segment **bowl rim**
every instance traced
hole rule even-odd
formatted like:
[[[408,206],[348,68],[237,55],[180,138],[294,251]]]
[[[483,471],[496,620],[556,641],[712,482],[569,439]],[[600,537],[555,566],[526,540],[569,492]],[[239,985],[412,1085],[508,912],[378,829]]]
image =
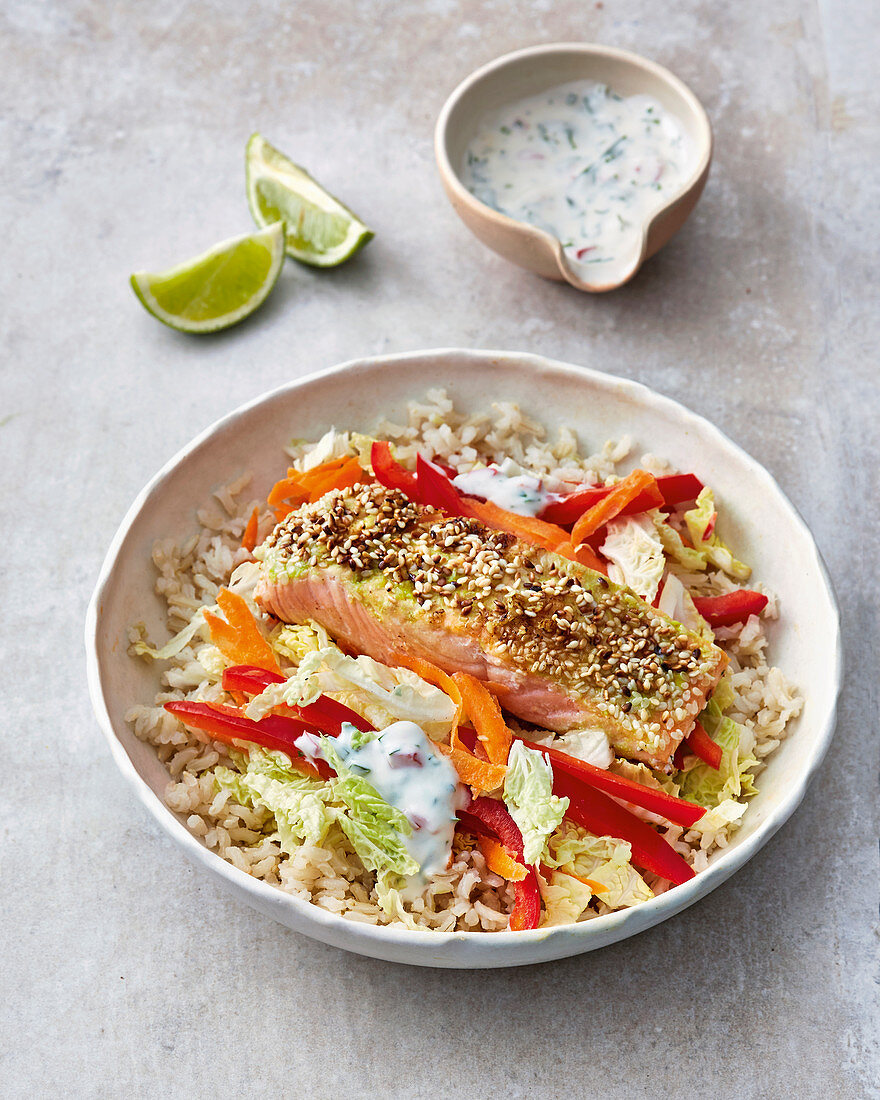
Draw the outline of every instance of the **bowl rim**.
[[[707,112],[694,92],[668,68],[640,54],[621,48],[586,42],[555,42],[526,47],[504,54],[479,67],[459,82],[444,102],[435,124],[434,137],[435,160],[444,186],[475,215],[521,237],[540,241],[552,254],[562,277],[573,287],[591,293],[602,293],[616,289],[633,278],[645,261],[650,231],[655,222],[686,195],[704,183],[713,156],[714,136]],[[560,240],[544,230],[513,218],[480,201],[464,186],[457,168],[453,166],[448,147],[448,128],[451,114],[477,84],[487,77],[527,57],[539,57],[564,52],[580,54],[586,57],[606,57],[615,59],[643,72],[648,72],[674,89],[689,106],[701,131],[699,156],[689,177],[642,226],[638,250],[633,263],[619,278],[606,284],[588,283],[571,267]]]
[[[165,462],[133,500],[108,547],[85,617],[84,636],[88,687],[93,709],[117,767],[158,826],[182,847],[189,859],[240,893],[268,916],[287,906],[304,919],[297,930],[325,942],[363,939],[363,946],[345,948],[386,959],[397,949],[425,948],[432,958],[399,960],[420,965],[450,965],[459,967],[514,966],[580,954],[648,929],[690,906],[727,880],[767,843],[800,804],[827,751],[834,733],[843,673],[839,607],[824,560],[802,516],[781,489],[774,476],[708,419],[640,382],[531,353],[447,347],[363,357],[322,369],[260,394],[211,423]],[[751,836],[719,853],[715,861],[691,880],[632,908],[608,914],[577,924],[514,932],[412,930],[396,925],[380,926],[349,920],[250,876],[203,845],[138,772],[115,731],[102,681],[99,645],[102,600],[113,579],[119,554],[133,525],[179,465],[212,440],[213,436],[261,405],[269,405],[281,396],[346,372],[356,376],[388,363],[418,363],[437,357],[453,358],[479,366],[512,363],[616,389],[618,395],[649,403],[667,414],[684,415],[723,447],[732,450],[780,500],[807,543],[833,617],[833,642],[829,678],[833,696],[810,755],[801,758],[801,769],[796,780]],[[486,945],[492,954],[505,955],[504,948],[549,941],[555,946],[536,959],[500,958],[443,962],[443,949],[463,940]]]

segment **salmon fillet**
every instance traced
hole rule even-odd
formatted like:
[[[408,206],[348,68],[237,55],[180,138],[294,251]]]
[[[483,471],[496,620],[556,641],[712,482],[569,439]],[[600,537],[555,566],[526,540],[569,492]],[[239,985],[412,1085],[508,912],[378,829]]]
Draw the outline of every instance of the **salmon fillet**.
[[[345,647],[393,666],[401,653],[424,658],[448,672],[463,671],[505,689],[500,698],[505,709],[531,723],[558,732],[585,727],[602,729],[617,754],[667,770],[677,745],[686,736],[726,667],[727,657],[719,648],[660,613],[628,589],[587,568],[470,519],[452,517],[411,503],[402,493],[374,484],[336,491],[289,514],[256,552],[262,563],[256,599],[271,615],[290,623],[319,622]]]

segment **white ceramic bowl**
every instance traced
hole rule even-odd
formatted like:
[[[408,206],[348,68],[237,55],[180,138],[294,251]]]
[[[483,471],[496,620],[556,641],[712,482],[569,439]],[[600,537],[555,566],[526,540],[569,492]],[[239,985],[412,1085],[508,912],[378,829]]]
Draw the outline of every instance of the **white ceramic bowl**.
[[[633,382],[530,355],[454,350],[437,350],[355,361],[287,385],[240,408],[207,429],[162,468],[133,503],[110,546],[88,612],[85,631],[89,686],[95,711],[118,765],[139,799],[186,855],[243,899],[286,926],[333,945],[378,958],[421,965],[466,968],[510,966],[559,958],[598,948],[649,928],[698,900],[733,874],[774,834],[800,802],[832,736],[841,669],[838,615],[828,578],[809,531],[770,475],[711,424],[676,403]],[[255,472],[255,491],[266,493],[285,463],[281,448],[292,436],[316,438],[331,426],[369,431],[382,416],[401,417],[406,401],[420,397],[431,386],[444,386],[463,408],[483,409],[488,398],[517,400],[528,411],[538,410],[551,432],[564,423],[577,429],[586,445],[597,446],[609,437],[630,433],[642,448],[665,456],[681,468],[694,471],[715,489],[724,506],[723,531],[761,579],[779,593],[782,618],[772,629],[772,658],[806,694],[804,712],[760,779],[760,789],[730,847],[713,855],[709,868],[694,879],[638,907],[574,926],[514,933],[439,933],[375,927],[349,921],[292,897],[245,874],[209,851],[161,801],[168,777],[152,748],[136,739],[122,716],[134,702],[151,700],[158,686],[158,669],[127,656],[127,627],[144,618],[153,637],[164,637],[162,607],[153,592],[152,543],[157,537],[182,536],[195,530],[195,510],[213,490],[247,469]]]

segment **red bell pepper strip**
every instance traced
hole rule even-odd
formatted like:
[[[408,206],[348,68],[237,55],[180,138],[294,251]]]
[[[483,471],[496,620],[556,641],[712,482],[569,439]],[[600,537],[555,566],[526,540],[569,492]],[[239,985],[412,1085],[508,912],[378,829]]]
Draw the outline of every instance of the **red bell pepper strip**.
[[[229,691],[235,690],[242,691],[255,695],[260,693],[271,684],[284,683],[286,678],[281,674],[269,671],[257,666],[245,665],[235,665],[225,669],[222,676],[222,686]]]
[[[420,504],[431,506],[449,515],[458,516],[469,516],[470,512],[460,493],[444,472],[419,454],[416,459],[417,499]]]
[[[566,774],[608,794],[655,813],[669,821],[689,828],[706,813],[706,808],[671,795],[662,790],[651,788],[625,777],[617,775],[555,749],[538,745],[524,740],[525,745],[544,754],[552,763],[554,775],[558,772]]]
[[[331,736],[339,736],[343,723],[349,723],[366,733],[374,728],[361,716],[346,706],[326,696],[322,695],[312,703],[288,708],[299,718]],[[224,670],[222,681],[224,689],[231,691],[241,691],[254,695],[260,693],[271,684],[284,682],[284,677],[253,666],[233,666]]]
[[[589,508],[609,494],[615,486],[587,486],[576,490],[557,500],[549,502],[539,514],[539,519],[569,527]],[[662,497],[662,506],[672,506],[695,500],[704,486],[694,474],[677,474],[657,477],[657,486]],[[645,492],[638,495],[621,510],[619,515],[634,515],[658,506],[655,495],[651,492]]]
[[[686,749],[715,770],[719,769],[722,761],[723,753],[722,747],[711,738],[700,723],[696,722],[690,733],[683,743]]]
[[[443,462],[439,457],[435,455],[432,460],[433,464],[437,467],[451,480],[457,476],[458,472],[456,469]]]
[[[557,776],[567,775],[578,783],[582,783],[657,814],[674,823],[689,828],[707,812],[705,808],[659,790],[647,787],[635,781],[607,771],[555,749],[539,745],[520,738],[527,747],[543,753],[551,762],[554,778],[553,793],[559,795],[556,789]],[[477,734],[469,727],[461,727],[459,734],[465,745],[473,751]],[[640,824],[645,824],[623,807],[619,807],[629,817]]]
[[[371,449],[371,463],[377,480],[386,487],[400,490],[415,503],[434,507],[451,515],[469,516],[470,512],[456,488],[445,471],[419,454],[416,461],[416,473],[407,470],[393,459],[389,444],[385,441],[375,441]]]
[[[503,803],[499,800],[483,796],[472,800],[463,812],[477,819],[509,850],[511,855],[520,863],[524,863],[524,846],[521,831]]]
[[[392,457],[390,445],[387,441],[377,441],[372,444],[371,451],[371,464],[377,481],[387,488],[396,489],[402,492],[412,500],[417,500],[417,484],[416,475],[405,468]]]
[[[524,864],[524,854],[522,834],[515,822],[502,802],[486,797],[480,797],[471,801],[466,810],[461,811],[458,816],[464,828],[479,835],[488,835],[499,840],[519,863]],[[534,867],[528,867],[526,878],[518,882],[514,882],[515,902],[509,921],[509,929],[516,931],[537,928],[541,914],[540,888]]]
[[[713,627],[730,625],[745,621],[752,615],[759,615],[768,604],[768,597],[761,593],[753,590],[740,589],[722,595],[702,598],[694,598],[694,604],[699,614]]]
[[[703,483],[693,473],[686,473],[661,476],[657,478],[658,486],[663,496],[665,504],[671,506],[694,502],[704,487]]]
[[[694,876],[693,870],[657,831],[602,791],[588,785],[587,776],[595,781],[595,772],[599,773],[607,791],[613,787],[614,796],[637,805],[647,802],[644,807],[672,820],[673,812],[682,824],[691,825],[706,812],[703,808],[604,771],[560,752],[524,741],[526,746],[540,751],[550,758],[553,768],[553,794],[569,798],[570,804],[565,816],[596,835],[611,835],[631,844],[633,862],[678,885]],[[512,845],[516,839],[510,827],[520,831],[502,803],[495,799],[481,798],[473,801],[458,817],[464,822],[463,813],[472,812],[477,802],[484,822],[521,863],[522,857]],[[472,748],[476,741],[476,734],[470,727],[462,727],[459,732],[464,744]],[[506,835],[501,835],[501,828],[508,829]]]
[[[513,884],[515,893],[515,903],[509,919],[509,929],[513,931],[519,931],[537,928],[541,917],[541,901],[540,888],[534,867],[528,867],[526,878]]]
[[[560,797],[569,797],[569,806],[565,816],[595,835],[615,837],[630,843],[634,864],[677,885],[682,884],[695,876],[693,869],[652,826],[636,817],[609,796],[560,770],[554,773],[553,793]]]
[[[295,744],[296,739],[306,732],[311,732],[310,727],[300,720],[276,715],[270,715],[256,721],[249,719],[234,708],[182,700],[165,703],[165,709],[176,717],[187,727],[207,733],[211,738],[229,744],[239,741],[252,742],[272,751],[280,751],[290,756],[293,766],[307,774],[326,779],[333,774],[326,762],[319,760],[313,762],[307,761]]]

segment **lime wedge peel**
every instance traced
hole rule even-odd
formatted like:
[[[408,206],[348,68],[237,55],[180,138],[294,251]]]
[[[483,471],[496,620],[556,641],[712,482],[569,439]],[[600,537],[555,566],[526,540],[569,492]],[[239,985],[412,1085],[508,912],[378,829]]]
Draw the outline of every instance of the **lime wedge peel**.
[[[135,272],[130,280],[135,293],[145,308],[156,318],[176,330],[191,333],[209,333],[230,327],[254,312],[268,296],[277,282],[285,257],[284,224],[278,221],[257,232],[224,241],[200,255],[160,273]]]
[[[352,257],[374,236],[373,232],[350,210],[318,184],[306,170],[295,164],[263,138],[258,132],[248,140],[246,152],[246,181],[248,202],[255,221],[261,227],[281,219],[286,224],[286,254],[299,261],[316,267],[334,267]]]

